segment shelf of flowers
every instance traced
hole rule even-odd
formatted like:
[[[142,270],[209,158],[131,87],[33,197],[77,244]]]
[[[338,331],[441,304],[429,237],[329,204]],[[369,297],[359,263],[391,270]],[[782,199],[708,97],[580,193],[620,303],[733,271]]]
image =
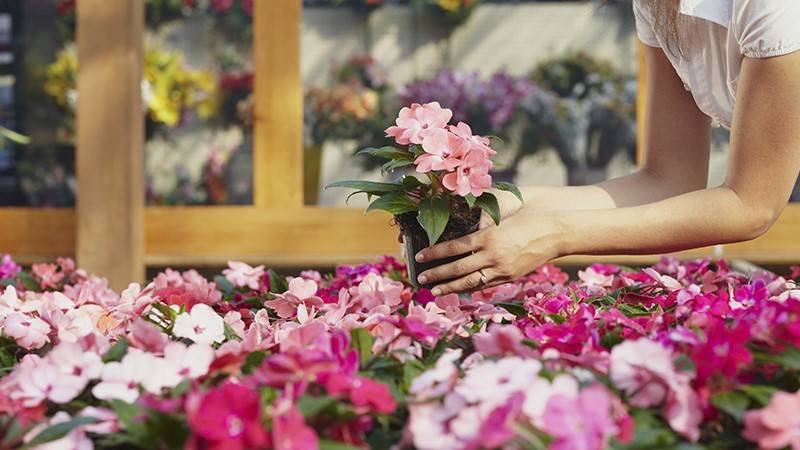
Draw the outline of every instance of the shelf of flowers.
[[[604,263],[586,267],[574,279],[550,264],[520,281],[460,296],[433,297],[429,290],[412,288],[403,265],[388,256],[378,263],[338,267],[333,274],[305,271],[287,278],[265,268],[232,261],[222,273],[209,280],[196,271],[165,270],[144,286],[133,283],[120,294],[109,289],[105,281],[76,267],[71,259],[35,264],[25,271],[7,255],[2,258],[0,308],[0,448],[282,449],[345,448],[505,448],[552,449],[747,448],[778,449],[798,445],[800,394],[800,292],[796,285],[800,267],[787,277],[760,270],[746,276],[732,270],[724,261],[680,261],[667,259],[642,271]]]

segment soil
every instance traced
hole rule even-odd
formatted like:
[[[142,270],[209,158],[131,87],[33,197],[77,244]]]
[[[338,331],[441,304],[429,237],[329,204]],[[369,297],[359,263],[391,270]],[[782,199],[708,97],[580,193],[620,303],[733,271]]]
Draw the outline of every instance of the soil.
[[[394,216],[399,227],[403,236],[408,269],[408,275],[411,282],[416,286],[431,289],[433,285],[419,285],[417,281],[418,275],[427,270],[461,259],[464,255],[457,256],[429,262],[419,263],[414,260],[414,256],[420,251],[430,246],[427,235],[417,220],[417,212],[410,212]],[[465,201],[458,197],[451,205],[451,212],[450,219],[442,235],[437,243],[453,240],[473,233],[478,230],[482,211],[477,207],[470,210]],[[435,284],[442,284],[441,280]]]

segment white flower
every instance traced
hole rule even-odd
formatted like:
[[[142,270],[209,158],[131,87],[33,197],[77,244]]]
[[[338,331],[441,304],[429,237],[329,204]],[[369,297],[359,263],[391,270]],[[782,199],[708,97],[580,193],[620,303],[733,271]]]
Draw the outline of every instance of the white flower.
[[[210,366],[214,358],[214,351],[211,346],[204,344],[194,344],[188,347],[182,343],[178,342],[172,342],[165,347],[164,352],[164,360],[169,363],[176,376],[180,377],[180,379],[187,378],[193,379],[207,374]]]
[[[458,374],[458,370],[454,363],[462,356],[462,351],[459,349],[448,351],[438,359],[435,366],[421,374],[413,380],[409,391],[416,396],[418,400],[425,400],[441,396],[450,391],[457,380]]]
[[[103,400],[118,399],[132,404],[139,396],[139,385],[146,385],[150,392],[161,390],[156,388],[163,383],[165,373],[157,358],[152,355],[136,349],[130,349],[120,362],[111,362],[106,364],[103,369],[101,380],[92,390],[92,394],[97,398]]]
[[[229,268],[224,270],[223,273],[228,280],[237,287],[247,287],[253,290],[259,289],[261,280],[265,273],[265,266],[261,265],[253,267],[243,262],[233,261],[229,261],[228,264]]]
[[[210,306],[203,304],[195,304],[189,313],[182,313],[176,319],[173,328],[173,334],[178,337],[182,337],[190,339],[195,342],[205,344],[220,343],[225,339],[224,332],[224,323],[223,318],[216,313]]]

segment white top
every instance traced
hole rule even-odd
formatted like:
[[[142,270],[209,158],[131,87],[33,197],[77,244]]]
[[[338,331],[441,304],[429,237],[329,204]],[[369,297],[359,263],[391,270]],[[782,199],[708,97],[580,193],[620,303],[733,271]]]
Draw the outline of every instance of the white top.
[[[685,57],[665,44],[667,39],[655,30],[649,8],[642,6],[645,2],[665,0],[632,0],[638,36],[643,43],[649,46],[662,48],[686,87],[692,94],[699,108],[712,119],[712,125],[731,127],[736,91],[743,58],[763,58],[784,55],[800,49],[800,0],[680,0],[680,11],[688,20],[686,25],[693,37],[691,49],[685,52]]]

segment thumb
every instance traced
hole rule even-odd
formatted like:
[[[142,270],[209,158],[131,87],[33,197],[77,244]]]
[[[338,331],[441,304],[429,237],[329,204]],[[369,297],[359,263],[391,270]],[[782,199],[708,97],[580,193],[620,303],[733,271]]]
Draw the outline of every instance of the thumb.
[[[493,219],[484,211],[483,211],[481,215],[480,221],[479,224],[479,230],[482,230],[496,225]]]

